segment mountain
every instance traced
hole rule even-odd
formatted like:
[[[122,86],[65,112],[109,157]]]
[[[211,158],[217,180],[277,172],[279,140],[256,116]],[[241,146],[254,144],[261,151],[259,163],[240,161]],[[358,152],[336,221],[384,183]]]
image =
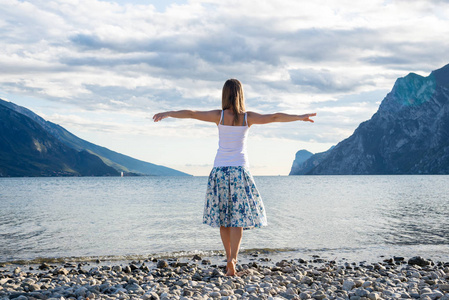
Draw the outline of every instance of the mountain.
[[[295,158],[295,159],[292,165],[291,172],[290,170],[290,175],[300,173],[302,168],[303,163],[308,160],[314,154],[306,150],[300,150],[296,153]]]
[[[309,174],[449,174],[449,64],[442,68],[434,71],[426,77],[411,73],[404,77],[397,79],[392,90],[383,100],[378,110],[371,119],[360,124],[352,135],[338,144],[320,163],[306,173]],[[308,159],[313,160],[314,156]]]
[[[119,174],[115,169],[103,163],[101,159],[94,155],[86,151],[77,151],[65,145],[58,140],[46,131],[38,124],[31,119],[4,106],[0,105],[0,176],[118,176]]]
[[[314,154],[306,150],[300,150],[296,153],[295,158],[295,159],[292,166],[290,174],[291,173],[295,173],[301,169],[303,163],[308,160]]]
[[[0,99],[0,107],[5,107],[17,113],[29,118],[37,124],[51,136],[66,146],[78,152],[86,152],[92,154],[97,157],[108,166],[113,167],[116,171],[133,174],[147,175],[170,176],[188,176],[188,174],[166,167],[158,165],[135,159],[131,157],[115,152],[104,147],[99,146],[84,140],[74,135],[62,127],[51,122],[45,120],[36,114],[26,108],[19,106],[7,101]]]
[[[324,152],[313,154],[306,150],[299,150],[296,154],[295,160],[294,161],[289,175],[302,175],[306,174],[315,167],[323,161],[334,147],[333,145],[330,149]]]

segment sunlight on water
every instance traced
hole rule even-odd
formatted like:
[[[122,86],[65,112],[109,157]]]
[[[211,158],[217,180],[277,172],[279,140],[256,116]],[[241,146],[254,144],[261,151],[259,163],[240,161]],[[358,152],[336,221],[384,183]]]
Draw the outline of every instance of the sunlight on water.
[[[145,177],[101,178],[0,178],[0,261],[58,257],[118,256],[217,250],[222,248],[218,230],[201,224],[207,177]],[[449,230],[447,219],[449,215],[449,176],[293,176],[289,177],[256,177],[256,183],[263,197],[268,216],[269,227],[244,232],[243,249],[259,248],[276,249],[296,249],[300,252],[330,250],[340,252],[350,251],[369,252],[376,248],[379,253],[391,249],[398,251],[427,251],[449,256],[449,252],[441,253],[441,247],[446,248],[449,244]]]

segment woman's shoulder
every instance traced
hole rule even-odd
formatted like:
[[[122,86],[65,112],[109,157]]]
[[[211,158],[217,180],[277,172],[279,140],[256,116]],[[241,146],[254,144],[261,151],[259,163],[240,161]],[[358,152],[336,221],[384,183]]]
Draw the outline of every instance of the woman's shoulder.
[[[255,112],[251,111],[247,111],[244,113],[246,113],[248,117],[260,116],[262,114]]]

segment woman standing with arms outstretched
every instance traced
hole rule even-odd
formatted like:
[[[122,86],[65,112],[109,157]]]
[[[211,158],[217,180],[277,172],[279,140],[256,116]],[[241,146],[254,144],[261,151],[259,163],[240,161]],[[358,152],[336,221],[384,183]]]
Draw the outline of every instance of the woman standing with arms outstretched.
[[[266,215],[262,200],[257,189],[253,178],[249,171],[246,145],[248,130],[253,124],[264,124],[276,122],[306,121],[314,122],[309,118],[317,114],[294,115],[281,113],[263,114],[246,111],[242,84],[237,79],[230,79],[225,82],[222,92],[222,110],[200,111],[185,110],[162,112],[153,116],[154,121],[157,122],[167,117],[178,118],[187,118],[216,123],[218,127],[219,137],[219,145],[212,170],[209,176],[207,188],[203,219],[203,223],[215,227],[219,227],[222,241],[226,252],[227,262],[227,276],[234,276],[236,272],[236,264],[242,238],[243,230],[267,225]]]

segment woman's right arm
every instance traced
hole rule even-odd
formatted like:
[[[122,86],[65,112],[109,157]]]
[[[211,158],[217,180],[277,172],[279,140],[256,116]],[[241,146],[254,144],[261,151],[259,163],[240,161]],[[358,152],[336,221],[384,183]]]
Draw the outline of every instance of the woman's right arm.
[[[201,121],[212,122],[218,124],[220,119],[221,110],[202,111],[184,110],[180,110],[178,111],[172,111],[162,112],[154,115],[153,118],[154,122],[157,122],[162,120],[168,117],[175,118],[187,118],[196,119]]]
[[[312,113],[300,115],[287,114],[283,113],[263,114],[261,114],[253,112],[248,112],[248,122],[249,126],[253,125],[254,124],[266,124],[276,122],[281,122],[304,121],[313,122],[315,121],[309,118],[312,117],[316,116],[316,113]]]

